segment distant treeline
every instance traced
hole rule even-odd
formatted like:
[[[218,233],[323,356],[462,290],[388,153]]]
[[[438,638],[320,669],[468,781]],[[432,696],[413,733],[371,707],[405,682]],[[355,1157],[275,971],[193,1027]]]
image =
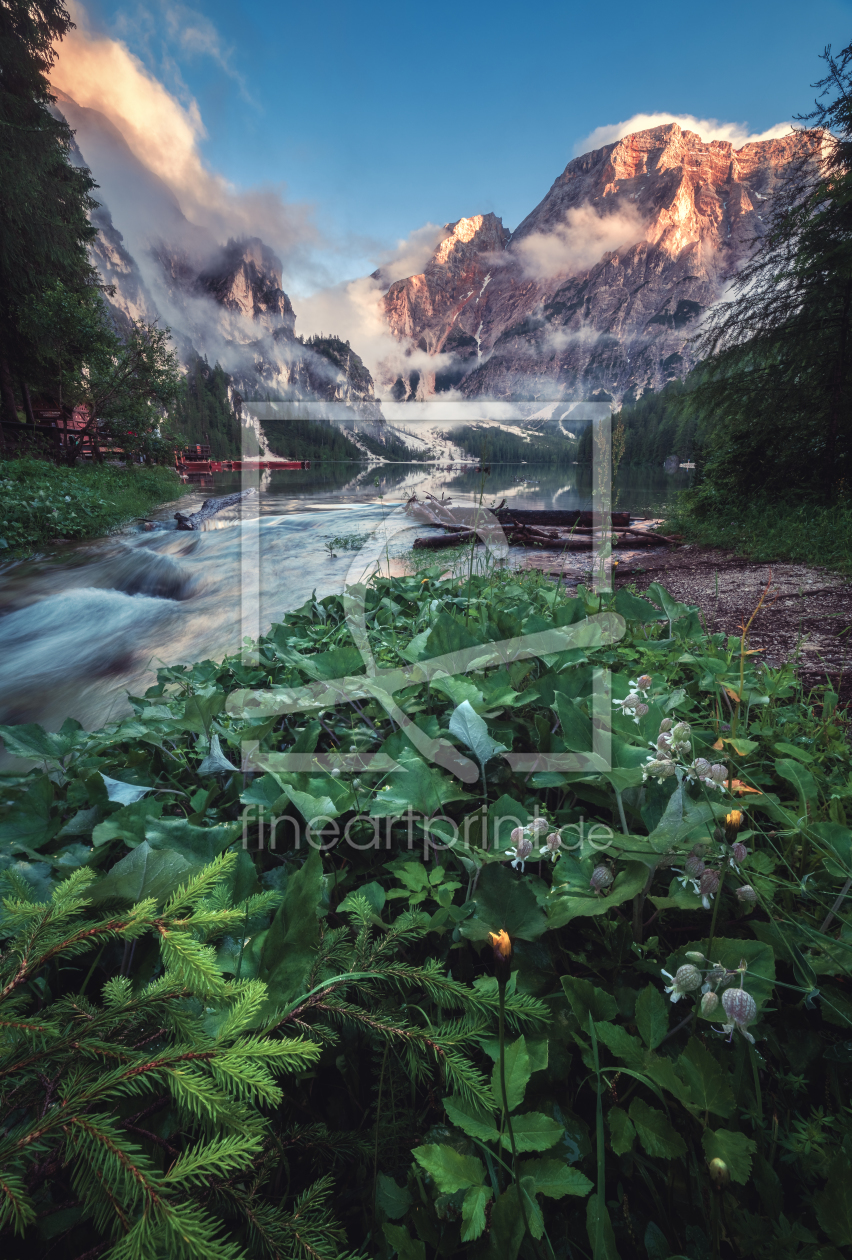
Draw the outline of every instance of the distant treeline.
[[[246,450],[240,422],[229,397],[228,388],[230,379],[218,362],[212,369],[205,359],[197,358],[191,365],[171,411],[171,417],[179,429],[179,440],[189,446],[199,443],[209,445],[213,458],[236,458],[257,453],[256,439],[253,430],[245,431],[249,444],[255,448]]]
[[[281,458],[308,460],[319,463],[345,460],[358,461],[363,458],[363,453],[342,431],[332,424],[302,418],[294,419],[263,419],[262,426],[270,449]]]
[[[684,396],[689,388],[688,382],[673,381],[658,393],[649,390],[636,401],[625,405],[612,417],[613,449],[616,456],[619,439],[624,442],[620,464],[663,464],[667,457],[675,455],[682,461],[693,461],[700,454],[705,436],[704,427],[699,417],[683,408]],[[592,425],[588,425],[579,436],[574,458],[581,463],[590,463],[592,459]],[[623,434],[619,435],[619,426],[623,426]]]
[[[574,443],[564,437],[547,434],[533,433],[529,441],[517,435],[489,426],[466,425],[450,430],[448,434],[451,441],[467,453],[485,462],[504,463],[515,463],[524,461],[555,466],[572,463],[577,459]]]

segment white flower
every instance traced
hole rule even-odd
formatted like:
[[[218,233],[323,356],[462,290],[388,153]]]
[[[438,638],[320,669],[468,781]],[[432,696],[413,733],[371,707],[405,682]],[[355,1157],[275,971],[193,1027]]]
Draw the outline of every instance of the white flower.
[[[514,859],[510,865],[515,869],[519,869],[523,872],[525,868],[525,863],[532,851],[532,843],[527,839],[523,837],[517,841],[516,846],[506,849],[507,856],[512,856]],[[515,838],[515,831],[512,831],[512,838]],[[522,831],[522,829],[514,829],[517,831]]]
[[[70,503],[72,501],[71,496],[67,495],[65,497],[64,495],[65,501],[66,503]]]
[[[674,977],[664,970],[660,973],[672,982],[664,991],[671,994],[671,1002],[676,1003],[682,997],[698,988],[701,984],[701,973],[693,964],[689,963],[679,967]]]

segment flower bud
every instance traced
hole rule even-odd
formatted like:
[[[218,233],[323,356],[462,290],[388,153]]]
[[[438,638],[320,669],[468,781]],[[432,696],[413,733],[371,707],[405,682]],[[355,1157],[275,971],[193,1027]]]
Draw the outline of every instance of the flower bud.
[[[757,1010],[754,998],[742,988],[731,988],[724,991],[722,995],[722,1005],[729,1021],[734,1022],[743,1032],[747,1025],[755,1020],[757,1016]]]
[[[731,855],[735,862],[742,862],[748,855],[748,848],[743,842],[735,842],[731,847]]]
[[[708,897],[712,896],[717,892],[720,881],[719,873],[715,869],[708,868],[703,871],[700,880],[699,890],[702,897]]]
[[[561,847],[562,843],[560,834],[557,832],[553,832],[547,835],[545,842],[547,849],[552,852],[556,851]]]
[[[685,873],[691,878],[695,878],[700,879],[705,871],[705,863],[702,856],[693,852],[686,859],[684,866]]]
[[[711,1180],[720,1189],[727,1186],[730,1180],[730,1173],[727,1164],[720,1158],[717,1157],[708,1162],[708,1169]]]
[[[678,722],[671,731],[674,742],[681,743],[689,738],[691,734],[691,728],[689,724],[685,722]]]
[[[736,895],[739,901],[745,903],[753,903],[757,901],[757,894],[753,887],[749,885],[744,885],[736,889]]]
[[[541,817],[536,817],[531,825],[531,829],[534,835],[548,830],[549,824],[545,818]]]
[[[517,842],[516,850],[517,858],[524,862],[532,851],[533,846],[530,840],[526,838],[522,838]]]
[[[702,1015],[708,1018],[712,1016],[719,1003],[719,999],[716,993],[711,990],[703,994],[700,1005],[700,1010]]]
[[[641,675],[637,681],[638,688],[642,691],[647,691],[650,687],[652,683],[652,677],[648,675]]]
[[[699,963],[706,960],[702,952],[695,951],[686,951],[685,957],[692,962]]]
[[[492,947],[494,963],[494,972],[499,984],[506,985],[511,971],[512,943],[507,932],[502,928],[498,933],[489,932],[489,940]]]
[[[659,751],[667,754],[671,746],[671,738],[669,734],[665,733],[661,733],[656,742],[656,747]]]
[[[649,711],[649,706],[644,703],[638,703],[635,707],[635,717],[644,717]]]
[[[712,837],[715,842],[722,844],[725,839],[725,833],[723,829],[719,827],[713,829]]]
[[[633,709],[640,701],[640,696],[634,692],[630,692],[622,703],[623,707]]]
[[[518,827],[513,829],[510,835],[510,838],[514,846],[516,846],[525,840],[524,827]]]
[[[666,718],[661,721],[659,730],[661,734],[670,732],[674,725],[671,719]]]
[[[699,757],[694,760],[692,764],[692,768],[699,776],[703,777],[709,774],[711,763],[704,758]]]
[[[711,777],[717,782],[724,783],[727,778],[727,770],[726,766],[718,763],[711,765],[710,772]]]
[[[652,759],[646,764],[645,771],[645,775],[662,779],[670,777],[675,774],[675,765],[671,760]]]
[[[702,982],[701,973],[693,964],[687,963],[680,967],[675,974],[672,985],[666,988],[666,992],[672,992],[671,1002],[676,1002],[682,996],[699,988]]]
[[[614,875],[610,867],[604,864],[600,864],[594,868],[590,880],[590,886],[596,893],[608,887],[613,883]]]

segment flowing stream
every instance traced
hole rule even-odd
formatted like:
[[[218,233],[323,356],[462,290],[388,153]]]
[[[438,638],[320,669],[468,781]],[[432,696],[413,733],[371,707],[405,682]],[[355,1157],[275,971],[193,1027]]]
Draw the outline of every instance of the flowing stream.
[[[143,694],[161,665],[193,662],[237,651],[246,628],[243,595],[246,583],[258,590],[259,631],[308,599],[340,592],[358,554],[339,542],[330,555],[333,539],[371,534],[412,492],[450,495],[455,502],[480,499],[487,507],[505,498],[511,507],[588,508],[591,504],[588,470],[577,466],[558,469],[537,465],[498,465],[489,474],[443,471],[424,465],[383,465],[371,468],[340,464],[321,470],[264,474],[258,495],[210,519],[201,532],[177,532],[173,511],[193,511],[208,497],[241,489],[239,474],[216,474],[177,503],[166,505],[152,517],[157,527],[147,533],[139,522],[121,533],[91,542],[60,545],[53,553],[5,567],[0,574],[0,722],[37,722],[56,730],[69,715],[91,729],[128,712],[126,693]],[[688,483],[688,473],[667,474],[660,468],[623,469],[613,491],[613,506],[637,515],[658,516],[672,493]],[[424,526],[413,521],[387,548],[392,571],[403,571],[399,558]]]

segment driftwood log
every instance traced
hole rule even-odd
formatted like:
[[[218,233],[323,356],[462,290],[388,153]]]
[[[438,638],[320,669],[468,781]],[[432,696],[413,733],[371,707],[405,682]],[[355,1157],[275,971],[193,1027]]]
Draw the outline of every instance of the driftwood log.
[[[590,534],[561,536],[529,528],[507,526],[504,531],[508,545],[545,548],[552,550],[591,552],[594,540]],[[447,532],[418,538],[413,543],[414,549],[443,549],[468,544],[473,539],[479,540],[476,531],[444,527]],[[615,549],[620,545],[625,549],[656,546],[662,544],[676,544],[678,540],[650,532],[636,531],[618,531],[613,534],[612,544]]]
[[[225,509],[234,506],[246,498],[256,493],[255,487],[250,489],[220,498],[211,498],[204,501],[200,509],[196,512],[191,514],[176,512],[174,516],[177,522],[177,529],[189,531],[200,529],[204,521]]]

